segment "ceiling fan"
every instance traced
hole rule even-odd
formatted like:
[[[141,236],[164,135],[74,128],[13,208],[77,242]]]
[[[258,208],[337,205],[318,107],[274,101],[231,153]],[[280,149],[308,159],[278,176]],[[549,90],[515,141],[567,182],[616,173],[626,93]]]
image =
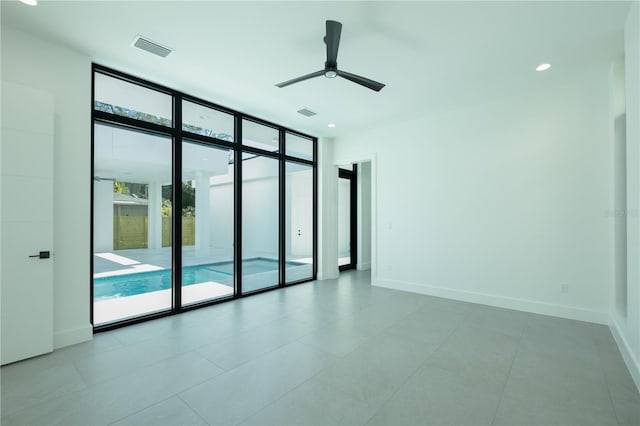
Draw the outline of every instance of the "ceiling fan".
[[[324,69],[277,84],[275,85],[281,88],[306,80],[324,75],[325,77],[330,78],[341,77],[378,92],[386,85],[370,79],[344,71],[338,69],[337,64],[337,57],[342,27],[342,23],[332,20],[326,20],[326,36],[323,38],[327,48],[327,57]]]

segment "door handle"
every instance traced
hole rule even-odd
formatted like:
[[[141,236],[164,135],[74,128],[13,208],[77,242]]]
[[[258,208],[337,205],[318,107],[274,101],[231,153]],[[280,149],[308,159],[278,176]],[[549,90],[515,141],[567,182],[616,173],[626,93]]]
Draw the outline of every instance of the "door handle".
[[[39,254],[33,255],[28,256],[31,258],[47,259],[50,258],[50,251],[40,251]]]

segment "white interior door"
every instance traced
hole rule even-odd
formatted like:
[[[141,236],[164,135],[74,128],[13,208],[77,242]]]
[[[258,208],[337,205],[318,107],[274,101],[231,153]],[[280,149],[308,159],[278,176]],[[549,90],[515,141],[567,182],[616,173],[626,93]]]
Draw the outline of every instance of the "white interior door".
[[[53,169],[54,113],[52,95],[36,89],[8,82],[2,82],[1,173],[1,263],[0,267],[1,339],[0,361],[1,365],[53,351]],[[41,251],[52,253],[50,258],[37,258]]]

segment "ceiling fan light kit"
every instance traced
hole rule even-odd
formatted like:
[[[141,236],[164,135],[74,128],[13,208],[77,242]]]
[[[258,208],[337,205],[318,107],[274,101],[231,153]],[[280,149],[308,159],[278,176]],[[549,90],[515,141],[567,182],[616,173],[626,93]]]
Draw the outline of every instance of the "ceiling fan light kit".
[[[277,84],[276,86],[282,88],[306,80],[324,75],[327,78],[341,77],[375,91],[378,92],[386,85],[376,81],[354,74],[339,70],[337,64],[337,58],[342,26],[340,22],[330,20],[326,20],[326,36],[323,38],[327,48],[327,57],[324,69]]]

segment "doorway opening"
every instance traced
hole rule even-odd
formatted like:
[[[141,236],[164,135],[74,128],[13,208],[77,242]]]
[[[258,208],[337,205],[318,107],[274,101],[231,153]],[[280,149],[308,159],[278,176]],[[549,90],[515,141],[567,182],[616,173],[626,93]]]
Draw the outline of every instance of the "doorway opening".
[[[340,271],[351,269],[355,269],[357,265],[357,164],[353,164],[339,167],[338,192],[338,263]]]

